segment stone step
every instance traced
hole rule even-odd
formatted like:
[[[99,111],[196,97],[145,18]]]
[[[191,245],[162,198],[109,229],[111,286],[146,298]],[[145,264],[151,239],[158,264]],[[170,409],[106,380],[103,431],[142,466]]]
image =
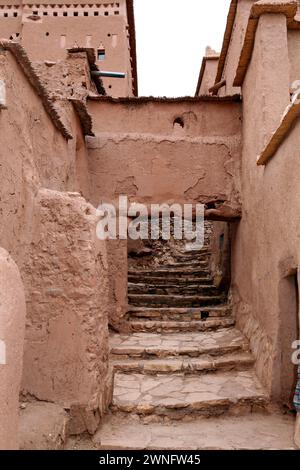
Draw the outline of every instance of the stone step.
[[[129,321],[130,330],[134,332],[141,332],[172,333],[206,331],[210,331],[215,330],[221,328],[227,328],[231,327],[235,325],[235,319],[231,318],[222,317],[220,318],[216,318],[204,320],[196,321],[189,321],[185,322],[181,321],[177,322],[176,321],[142,320],[138,321],[134,320]]]
[[[214,286],[195,284],[185,285],[167,284],[160,286],[150,283],[136,283],[128,282],[128,294],[149,294],[162,295],[177,294],[188,295],[186,294],[195,295],[216,295],[219,293],[218,289]]]
[[[218,296],[184,295],[175,295],[135,294],[128,294],[128,301],[130,305],[139,306],[158,306],[165,307],[163,306],[172,307],[200,307],[205,306],[216,305],[224,303],[225,297],[218,295]]]
[[[203,269],[208,270],[209,268],[209,264],[206,259],[203,261],[191,262],[185,263],[187,262],[181,263],[174,263],[159,265],[158,270],[165,272],[165,271],[169,271],[170,269],[175,272],[181,271],[186,272],[193,272],[196,270]]]
[[[212,253],[209,251],[199,254],[196,255],[192,253],[185,253],[187,254],[181,253],[182,254],[175,253],[171,253],[172,258],[177,261],[180,262],[186,262],[198,260],[209,260]]]
[[[163,285],[167,284],[180,285],[187,286],[191,284],[194,285],[206,285],[214,287],[212,279],[209,277],[179,277],[170,276],[166,277],[156,276],[155,275],[151,276],[145,276],[145,278],[142,274],[130,275],[128,277],[128,282],[133,283],[150,283],[154,285]]]
[[[170,268],[166,269],[160,268],[148,270],[134,270],[130,269],[128,272],[129,277],[132,276],[141,278],[158,277],[170,277],[183,278],[188,277],[186,278],[199,277],[209,277],[210,273],[208,269],[201,268],[197,269]]]
[[[174,250],[173,254],[176,254],[180,256],[182,255],[185,256],[197,256],[199,255],[211,253],[211,248],[210,243],[206,243],[200,250],[183,250],[178,248]],[[209,237],[208,240],[209,242]]]
[[[239,352],[248,352],[249,345],[245,337],[235,327],[213,331],[186,333],[159,334],[145,333],[120,334],[112,333],[110,339],[110,352],[116,359],[141,358],[160,358],[184,356],[197,357],[208,354],[215,357],[230,353]]]
[[[207,243],[199,250],[187,250],[181,249],[177,247],[172,249],[172,253],[173,255],[184,256],[194,256],[192,257],[199,256],[209,254],[211,254],[211,247],[209,243]]]
[[[194,308],[160,308],[138,307],[131,307],[126,317],[131,318],[156,320],[169,321],[167,320],[176,321],[181,321],[185,322],[187,321],[209,319],[207,318],[224,317],[231,315],[231,310],[226,304],[221,306],[212,307]]]
[[[237,352],[218,357],[214,357],[207,355],[203,357],[193,358],[183,356],[179,358],[157,359],[150,359],[146,360],[140,359],[120,360],[111,360],[115,371],[119,371],[125,373],[138,373],[151,375],[177,373],[192,374],[198,374],[212,372],[223,370],[227,371],[232,370],[246,370],[254,365],[254,357],[249,353]]]
[[[294,429],[294,417],[278,413],[268,414],[259,414],[255,413],[237,417],[231,416],[212,418],[208,420],[196,419],[189,422],[154,423],[156,422],[145,423],[137,421],[134,417],[109,415],[104,419],[99,430],[92,439],[94,446],[100,450],[117,450],[121,451],[132,450],[190,451],[221,450],[295,450],[293,439]]]
[[[180,420],[187,416],[196,416],[207,417],[218,416],[229,413],[244,414],[254,409],[263,411],[268,406],[268,397],[257,379],[253,370],[235,371],[203,374],[187,376],[183,374],[158,375],[154,376],[134,373],[130,374],[116,373],[114,379],[114,387],[113,402],[111,408],[113,412],[129,413],[143,417],[153,415],[162,418],[168,418],[172,420]]]
[[[174,261],[174,262],[161,265],[161,269],[167,270],[170,268],[193,268],[209,268],[209,260],[205,259],[203,260],[196,260],[178,261]]]

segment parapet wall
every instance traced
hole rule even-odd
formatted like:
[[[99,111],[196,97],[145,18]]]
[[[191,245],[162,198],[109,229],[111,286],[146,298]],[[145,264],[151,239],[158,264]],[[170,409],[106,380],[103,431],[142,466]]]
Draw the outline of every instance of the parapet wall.
[[[115,201],[121,193],[128,196],[131,201],[143,203],[205,203],[209,204],[225,202],[235,208],[239,208],[239,164],[241,144],[241,104],[236,100],[215,100],[183,99],[173,100],[141,99],[118,100],[102,99],[95,101],[89,100],[88,107],[93,119],[95,137],[88,138],[89,165],[92,182],[93,204],[98,205],[102,200]]]

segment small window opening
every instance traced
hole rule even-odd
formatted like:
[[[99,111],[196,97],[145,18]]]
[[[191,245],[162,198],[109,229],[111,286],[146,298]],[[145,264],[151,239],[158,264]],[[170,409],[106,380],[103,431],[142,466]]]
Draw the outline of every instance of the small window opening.
[[[97,53],[98,61],[104,61],[106,57],[106,54],[105,49],[98,49]]]
[[[18,16],[18,13],[16,12],[14,12],[13,16],[16,17]]]
[[[68,16],[68,13],[67,12],[63,12],[63,16],[66,17]]]
[[[119,15],[119,11],[114,11],[115,16],[116,15]]]
[[[105,12],[104,13],[105,16],[109,16],[109,12],[107,11]]]
[[[43,14],[44,16],[48,16],[48,12],[44,11]]]
[[[45,35],[48,36],[49,36],[49,32],[46,32]]]
[[[57,12],[53,12],[53,16],[57,17],[58,15],[58,13]]]
[[[78,17],[78,12],[73,12],[73,16]]]
[[[4,17],[8,17],[8,13],[4,13]]]
[[[184,122],[182,118],[180,117],[179,117],[175,119],[173,125],[173,127],[179,127],[184,128]]]
[[[99,12],[98,11],[94,11],[94,16],[99,16]]]
[[[84,16],[87,17],[88,16],[88,12],[84,12]]]

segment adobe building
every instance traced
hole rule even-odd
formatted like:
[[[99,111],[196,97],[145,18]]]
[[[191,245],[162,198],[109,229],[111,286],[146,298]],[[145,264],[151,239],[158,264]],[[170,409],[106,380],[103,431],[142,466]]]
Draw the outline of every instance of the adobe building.
[[[112,96],[132,96],[137,95],[137,84],[135,32],[133,6],[133,2],[122,0],[115,2],[100,0],[94,4],[85,0],[77,4],[69,0],[64,1],[60,0],[53,2],[42,1],[37,3],[27,3],[22,0],[11,1],[0,0],[0,20],[1,36],[19,42],[25,49],[32,61],[56,61],[66,58],[67,49],[79,47],[93,48],[96,54],[97,62],[100,68],[106,71],[124,73],[125,77],[121,79],[105,78],[104,83],[108,94]]]
[[[5,405],[0,412],[0,448],[43,449],[80,448],[103,449],[292,449],[300,446],[299,389],[299,302],[300,224],[298,218],[299,166],[298,162],[299,84],[300,12],[298,2],[291,0],[232,0],[220,55],[208,48],[201,68],[195,97],[167,98],[136,97],[137,89],[133,8],[132,1],[110,4],[103,2],[87,7],[66,4],[4,5],[1,10],[0,73],[0,205],[3,222],[0,231],[0,275],[4,287],[0,292],[0,395]],[[133,204],[202,204],[206,207],[204,247],[192,252],[188,240],[100,240],[96,234],[100,216],[97,208],[102,202],[116,204],[122,194]],[[100,75],[102,71],[126,72],[126,79],[109,79]],[[105,48],[105,62],[98,59]]]

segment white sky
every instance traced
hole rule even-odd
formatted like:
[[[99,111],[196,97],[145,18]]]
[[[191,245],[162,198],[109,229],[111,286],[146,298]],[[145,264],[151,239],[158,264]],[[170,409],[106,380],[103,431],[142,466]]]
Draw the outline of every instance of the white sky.
[[[220,52],[229,8],[230,0],[135,0],[135,15],[137,42],[139,96],[182,96],[189,95],[194,96],[198,79],[201,62],[207,45]]]

